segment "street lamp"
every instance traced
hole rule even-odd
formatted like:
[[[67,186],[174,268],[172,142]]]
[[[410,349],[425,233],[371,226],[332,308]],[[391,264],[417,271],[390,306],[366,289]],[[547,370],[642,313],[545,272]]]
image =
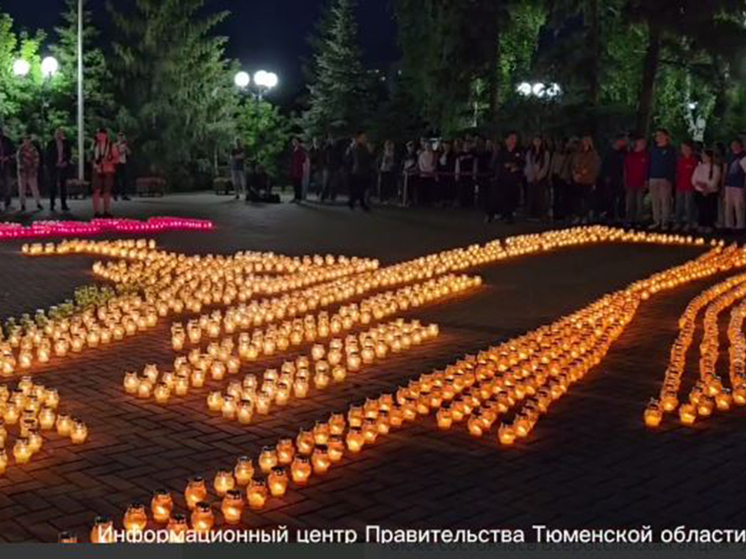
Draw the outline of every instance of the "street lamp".
[[[31,67],[29,62],[23,59],[16,59],[13,65],[13,75],[20,78],[25,77],[29,74]]]
[[[237,87],[241,89],[246,89],[250,84],[251,80],[250,76],[246,71],[240,71],[236,73],[234,78],[234,82]]]
[[[554,98],[561,94],[562,90],[559,84],[553,82],[546,84],[542,82],[528,83],[530,82],[522,82],[517,86],[516,90],[518,94],[524,97],[535,97],[540,99],[545,98]]]
[[[48,79],[54,76],[58,72],[59,66],[57,59],[51,56],[43,58],[41,65],[41,69],[43,77]]]

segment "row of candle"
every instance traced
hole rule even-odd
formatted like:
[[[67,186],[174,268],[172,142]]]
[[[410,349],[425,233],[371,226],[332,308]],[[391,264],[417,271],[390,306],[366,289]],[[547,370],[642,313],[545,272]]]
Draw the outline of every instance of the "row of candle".
[[[61,400],[56,389],[51,389],[39,384],[34,384],[30,377],[23,377],[14,388],[0,384],[0,475],[5,474],[9,461],[6,445],[10,440],[10,434],[8,428],[17,426],[18,433],[12,448],[12,454],[16,464],[26,464],[41,450],[43,443],[42,433],[54,430],[62,437],[69,438],[73,444],[83,444],[88,436],[87,426],[82,421],[57,412]]]
[[[325,390],[333,383],[342,383],[349,373],[357,373],[380,360],[431,340],[439,334],[439,329],[435,323],[423,328],[418,321],[406,322],[400,320],[386,325],[381,325],[355,336],[348,336],[345,340],[333,339],[326,348],[320,344],[314,345],[309,356],[301,356],[292,361],[286,361],[279,370],[271,369],[265,371],[261,386],[254,375],[247,375],[243,380],[230,383],[225,393],[214,391],[207,396],[207,407],[212,412],[221,414],[224,418],[246,425],[251,424],[255,415],[265,416],[270,413],[273,405],[284,408],[293,398],[302,399],[307,397],[312,386],[317,390]]]
[[[0,240],[31,239],[36,238],[82,236],[112,233],[132,234],[153,233],[168,231],[205,231],[213,229],[214,225],[211,221],[186,218],[160,217],[155,217],[143,222],[129,219],[95,219],[89,222],[69,221],[37,221],[28,226],[13,222],[6,222],[0,223]]]
[[[396,313],[420,306],[481,285],[481,277],[446,275],[398,289],[377,294],[364,300],[358,305],[342,307],[338,313],[327,320],[315,319],[310,314],[304,317],[302,327],[296,322],[290,332],[290,322],[284,322],[284,330],[290,344],[297,345],[303,340],[311,341],[350,329],[356,323],[367,324],[373,320],[378,320]],[[222,333],[230,334],[254,328],[275,320],[295,316],[305,311],[327,306],[332,303],[313,300],[304,295],[289,296],[244,304],[227,309],[224,313],[218,310],[189,322],[186,328],[178,322],[172,328],[172,345],[177,352],[187,343],[200,344],[205,336],[214,339]],[[341,302],[345,297],[341,294],[334,302]],[[357,295],[350,292],[349,297]],[[260,355],[262,348],[257,348]],[[286,345],[283,340],[280,345]]]
[[[716,248],[695,260],[660,273],[600,300],[582,310],[545,327],[473,356],[468,356],[442,371],[424,374],[398,389],[395,394],[383,394],[376,399],[368,399],[362,406],[352,405],[346,414],[332,414],[327,421],[317,422],[311,430],[301,430],[295,439],[282,439],[273,447],[264,447],[256,463],[264,478],[257,478],[253,459],[241,456],[232,470],[218,470],[213,481],[213,490],[222,500],[220,507],[224,523],[239,524],[246,505],[254,511],[262,510],[270,497],[280,498],[285,495],[291,481],[299,488],[307,485],[311,477],[323,475],[347,453],[355,454],[406,423],[434,412],[440,429],[446,429],[470,414],[469,431],[476,435],[479,426],[483,435],[490,412],[505,413],[518,402],[532,395],[511,424],[500,425],[497,438],[502,444],[512,444],[517,437],[526,436],[549,404],[566,393],[570,384],[582,378],[589,369],[599,364],[613,342],[631,321],[640,302],[659,292],[713,273],[729,264],[733,250]],[[189,479],[184,498],[191,513],[192,530],[211,531],[217,522],[204,478]],[[167,526],[176,539],[190,527],[185,515],[173,515],[173,499],[160,490],[153,498],[151,509],[154,520]],[[135,523],[125,514],[124,526],[128,529],[141,529],[148,521],[144,507],[136,505]],[[254,387],[256,379],[247,382]]]
[[[0,343],[0,375],[11,376],[18,370],[27,371],[35,365],[48,363],[53,356],[60,358],[103,346],[156,326],[159,316],[163,316],[169,311],[164,307],[145,303],[139,295],[127,294],[110,298],[106,303],[95,308],[90,308],[72,317],[60,319],[50,319],[44,326],[32,325],[23,332],[15,331],[9,335],[8,339]]]
[[[680,422],[686,425],[692,425],[699,416],[710,416],[715,406],[721,409],[729,408],[733,401],[740,405],[746,404],[746,391],[742,385],[732,394],[723,388],[722,382],[715,372],[718,349],[717,318],[721,311],[746,295],[746,274],[738,274],[718,283],[701,293],[690,301],[679,320],[679,332],[672,346],[669,360],[659,398],[651,400],[643,414],[644,423],[649,427],[654,428],[659,427],[664,415],[678,411]],[[705,308],[704,329],[704,337],[700,347],[702,354],[700,361],[700,379],[695,385],[690,395],[688,403],[679,404],[679,392],[686,365],[686,356],[694,338],[698,314]],[[743,250],[732,246],[720,253],[720,262],[712,273],[740,268],[746,264]]]

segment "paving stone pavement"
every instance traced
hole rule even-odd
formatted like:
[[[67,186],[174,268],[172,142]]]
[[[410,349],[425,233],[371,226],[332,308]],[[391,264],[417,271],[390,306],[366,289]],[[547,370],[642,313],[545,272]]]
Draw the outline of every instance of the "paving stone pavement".
[[[482,440],[471,438],[463,425],[446,434],[438,431],[432,418],[418,420],[312,481],[307,488],[292,491],[259,514],[245,513],[246,525],[258,527],[276,525],[363,529],[367,523],[393,527],[529,528],[536,523],[562,528],[654,526],[736,527],[746,521],[746,493],[741,475],[746,463],[746,412],[742,409],[687,430],[669,422],[655,434],[642,427],[642,409],[658,390],[678,318],[689,300],[712,281],[695,283],[647,301],[602,364],[551,409],[528,438],[509,450],[496,444],[495,431]],[[180,498],[188,476],[203,475],[210,481],[218,468],[231,467],[240,454],[258,455],[261,448],[367,398],[392,391],[406,380],[456,361],[460,357],[553,321],[628,283],[696,256],[697,250],[669,247],[612,245],[570,249],[521,258],[469,271],[483,276],[486,284],[476,292],[404,314],[441,325],[440,338],[375,366],[322,393],[317,393],[247,427],[208,414],[204,399],[209,387],[162,407],[124,395],[121,383],[124,371],[172,361],[167,321],[146,334],[71,359],[54,361],[34,375],[37,381],[60,390],[63,408],[87,422],[91,438],[79,448],[52,436],[39,456],[26,466],[11,466],[0,480],[0,541],[54,541],[62,529],[86,535],[96,514],[120,519],[129,502],[148,502],[154,489],[167,488]],[[368,215],[338,207],[250,206],[225,198],[201,194],[134,201],[116,209],[123,216],[177,215],[214,219],[218,227],[211,233],[168,233],[155,236],[162,247],[191,253],[272,250],[296,255],[312,252],[370,256],[388,264],[443,249],[539,229],[541,225],[483,225],[477,214],[463,211],[380,209]],[[0,243],[0,318],[55,304],[92,280],[89,257],[27,259],[19,255],[20,243]],[[283,362],[275,357],[241,369],[240,376]],[[72,206],[76,216],[87,218],[87,201]]]

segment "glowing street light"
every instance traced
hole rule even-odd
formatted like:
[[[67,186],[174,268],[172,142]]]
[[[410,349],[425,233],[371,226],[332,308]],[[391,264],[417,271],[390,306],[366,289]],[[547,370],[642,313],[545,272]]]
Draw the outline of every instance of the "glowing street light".
[[[42,74],[44,78],[51,78],[58,72],[59,68],[59,64],[56,58],[49,56],[44,58],[41,64],[41,68]]]
[[[254,83],[258,86],[262,88],[268,89],[272,89],[277,86],[278,82],[278,76],[274,73],[261,70],[255,73],[254,79]]]
[[[239,71],[234,78],[234,82],[237,87],[241,89],[246,89],[250,85],[251,81],[250,75],[244,71]]]
[[[548,84],[541,82],[532,83],[526,82],[522,82],[517,86],[516,90],[518,94],[524,97],[530,97],[532,96],[540,99],[545,98],[555,98],[563,92],[559,84],[553,82]]]
[[[13,65],[13,72],[14,76],[21,78],[26,76],[29,74],[31,67],[29,62],[23,59],[16,59]]]

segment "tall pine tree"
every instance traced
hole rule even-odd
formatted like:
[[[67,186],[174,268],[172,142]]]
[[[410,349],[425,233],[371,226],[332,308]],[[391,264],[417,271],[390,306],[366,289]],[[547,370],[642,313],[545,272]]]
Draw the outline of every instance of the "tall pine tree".
[[[134,14],[123,14],[109,7],[122,39],[114,44],[116,71],[121,104],[120,120],[133,138],[142,171],[167,176],[179,187],[191,187],[197,181],[208,179],[216,157],[230,142],[235,133],[235,118],[238,107],[238,95],[233,86],[233,74],[238,68],[225,57],[226,38],[213,35],[215,27],[228,16],[228,12],[207,13],[205,0],[136,0]]]
[[[365,125],[370,115],[370,81],[361,61],[361,53],[358,43],[358,31],[355,13],[356,4],[355,0],[332,0],[319,26],[318,35],[311,40],[315,53],[310,70],[309,99],[309,107],[302,117],[307,134],[319,136],[329,133],[339,136],[352,134],[356,129]]]

